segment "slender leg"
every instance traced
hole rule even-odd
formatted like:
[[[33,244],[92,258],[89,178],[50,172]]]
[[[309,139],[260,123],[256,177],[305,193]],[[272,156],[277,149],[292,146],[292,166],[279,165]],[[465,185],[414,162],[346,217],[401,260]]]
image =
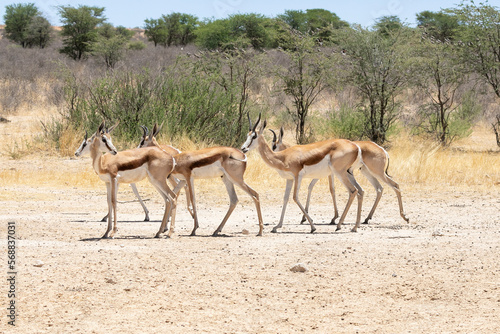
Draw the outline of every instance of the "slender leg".
[[[400,212],[400,216],[408,223],[409,223],[409,219],[404,212],[402,200],[401,192],[399,188],[399,185],[391,179],[389,177],[389,180],[393,182],[396,185],[391,185],[393,184],[389,183],[394,190],[396,194],[398,201]]]
[[[172,211],[170,215],[171,219],[170,229],[168,235],[169,238],[174,232],[175,227],[176,209],[177,205],[175,205],[172,209]],[[176,197],[175,201],[177,201],[177,196],[179,193],[181,188],[186,186],[186,181],[179,181],[173,191]],[[167,228],[165,225],[165,230],[162,232],[165,232]],[[188,193],[186,190],[186,194],[188,195]]]
[[[349,198],[343,213],[337,225],[336,231],[340,230],[345,218],[352,203],[358,191],[356,187],[351,183],[348,176],[348,172],[345,170],[342,172],[337,174],[337,176],[342,183],[347,189],[349,192]]]
[[[191,175],[187,181],[188,189],[188,191],[193,208],[194,220],[194,227],[190,235],[193,236],[197,235],[196,234],[196,230],[197,230],[199,226],[197,214],[195,198],[193,177],[192,179]]]
[[[107,193],[108,213],[107,218],[108,224],[107,229],[105,233],[102,237],[104,239],[108,238],[108,235],[112,228],[112,220],[111,222],[112,216],[112,200],[111,202],[112,194],[111,184],[110,182],[106,182]]]
[[[116,178],[112,178],[111,181],[111,194],[112,192],[111,199],[112,204],[113,222],[113,228],[111,233],[110,234],[110,238],[113,238],[117,230],[117,193],[118,183]]]
[[[226,187],[229,197],[230,201],[230,205],[228,210],[226,214],[221,223],[215,231],[214,230],[213,236],[217,236],[222,230],[226,222],[238,203],[238,198],[233,185],[232,181],[228,179],[228,178],[225,174],[222,178],[222,179]]]
[[[409,222],[409,219],[404,212],[402,200],[401,192],[399,188],[399,184],[390,177],[384,172],[379,174],[375,174],[377,177],[392,188],[393,188],[396,194],[398,201],[400,213],[401,217],[407,222]]]
[[[256,207],[258,217],[259,227],[259,231],[257,236],[262,236],[263,232],[263,222],[261,210],[259,197],[258,193],[247,184],[245,182],[243,178],[243,174],[235,173],[230,168],[226,168],[226,175],[232,183],[237,185],[244,191],[249,195],[250,195]]]
[[[256,207],[258,217],[259,225],[259,231],[257,235],[258,236],[262,236],[263,234],[263,222],[259,196],[257,192],[245,183],[244,183],[246,187],[239,186],[243,189],[243,190],[247,192],[252,198]]]
[[[192,206],[188,192],[186,183],[184,181],[184,185],[186,197],[187,207],[188,211],[193,218],[194,218],[194,214],[192,208]],[[171,175],[168,179],[174,189],[178,187],[177,186],[181,181],[180,180],[172,176]],[[178,193],[179,192],[176,192],[176,196]]]
[[[165,209],[160,228],[155,236],[155,238],[159,238],[161,233],[166,230],[166,226],[168,221],[168,218],[171,212],[174,200],[169,196],[168,195],[164,197],[165,203]],[[169,232],[168,237],[172,237],[171,236],[173,232],[173,223],[171,223],[171,228]]]
[[[361,169],[362,174],[365,176],[372,185],[376,191],[376,198],[374,203],[367,217],[364,221],[363,224],[368,224],[369,222],[372,218],[380,200],[382,196],[384,190],[382,186],[375,176],[373,176],[367,168],[368,167],[364,166]]]
[[[155,238],[159,238],[161,233],[165,231],[169,216],[174,209],[175,211],[176,201],[176,195],[170,189],[166,183],[166,181],[162,179],[153,179],[150,173],[149,176],[150,181],[164,199],[165,203],[165,209],[161,225],[158,231],[155,236]],[[168,237],[170,237],[173,232],[173,225],[175,224],[172,219],[171,228]]]
[[[334,216],[331,221],[330,224],[335,224],[335,220],[339,217],[337,204],[336,201],[335,189],[334,184],[334,180],[333,175],[329,175],[328,179],[329,183],[329,189],[331,194],[334,207]]]
[[[357,215],[356,222],[354,228],[350,231],[354,232],[357,232],[357,230],[360,224],[361,216],[362,205],[364,193],[364,191],[360,185],[357,182],[354,177],[351,169],[348,173],[348,177],[350,182],[354,185],[357,190],[358,207],[357,211]]]
[[[286,187],[284,196],[283,201],[283,205],[280,220],[278,224],[272,229],[272,233],[276,233],[278,228],[282,227],[285,214],[287,205],[288,203],[289,197],[292,187],[293,183],[293,179],[287,179],[286,182]]]
[[[149,212],[142,199],[139,193],[135,184],[136,183],[131,183],[130,186],[132,189],[135,195],[139,201],[145,213],[145,217],[144,221],[150,221],[149,214]]]
[[[107,221],[107,220],[109,213],[105,215],[101,220],[101,222],[103,222]],[[118,186],[119,188],[119,183]]]
[[[305,209],[306,212],[309,212],[309,208],[312,191],[315,185],[319,180],[320,179],[313,179],[310,183],[308,187],[308,192],[306,204]],[[304,216],[306,215],[303,215],[301,220],[301,224],[305,222],[308,219]]]
[[[194,217],[194,212],[193,205],[190,198],[188,194],[188,189],[186,184],[184,184],[185,192],[186,195],[187,209],[190,214],[193,219]]]
[[[299,193],[300,185],[302,178],[301,174],[297,176],[295,176],[294,184],[293,199],[303,213],[305,215],[309,222],[311,227],[311,233],[313,233],[316,229],[313,223],[313,221],[300,202],[298,194]]]

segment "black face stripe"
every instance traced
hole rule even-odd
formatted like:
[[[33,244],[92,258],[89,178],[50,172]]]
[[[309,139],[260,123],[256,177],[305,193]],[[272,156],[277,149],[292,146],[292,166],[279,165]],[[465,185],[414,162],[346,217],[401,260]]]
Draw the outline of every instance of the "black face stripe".
[[[108,143],[107,139],[104,135],[102,138],[102,140],[105,144],[108,150],[110,151],[114,151],[114,149],[110,148],[110,147]]]
[[[81,145],[80,147],[75,154],[77,155],[81,154],[81,153],[85,148],[87,146],[87,142],[88,141],[84,140]]]

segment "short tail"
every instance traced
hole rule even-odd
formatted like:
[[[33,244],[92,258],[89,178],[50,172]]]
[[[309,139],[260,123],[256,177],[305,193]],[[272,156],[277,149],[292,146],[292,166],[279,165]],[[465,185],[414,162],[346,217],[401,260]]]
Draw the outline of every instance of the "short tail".
[[[247,162],[247,157],[244,153],[244,157],[246,158],[242,159],[239,159],[235,157],[234,158],[231,154],[229,157],[231,159],[242,162]]]
[[[385,174],[389,177],[391,177],[388,173],[388,171],[390,163],[390,159],[388,155],[387,156],[387,165],[385,170]]]

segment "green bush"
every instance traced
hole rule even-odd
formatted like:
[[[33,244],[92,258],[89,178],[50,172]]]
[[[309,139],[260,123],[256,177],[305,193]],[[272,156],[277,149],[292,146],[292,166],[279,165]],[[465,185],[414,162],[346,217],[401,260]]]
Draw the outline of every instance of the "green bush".
[[[135,42],[130,42],[127,47],[130,50],[138,50],[136,51],[142,50],[146,48],[146,46],[143,42],[139,41],[133,41]]]
[[[323,117],[316,120],[318,129],[323,136],[348,139],[351,140],[359,140],[364,136],[365,132],[366,117],[363,112],[346,104],[341,104],[338,110],[332,109]]]
[[[68,107],[68,120],[77,127],[94,131],[104,118],[109,125],[120,120],[120,124],[114,133],[118,140],[136,141],[140,133],[140,125],[152,126],[155,122],[164,123],[163,133],[172,139],[186,135],[195,141],[230,146],[242,144],[244,131],[240,127],[247,124],[238,121],[238,110],[227,91],[218,85],[214,85],[211,77],[176,67],[156,74],[146,70],[140,73],[107,73],[102,77],[83,84],[78,84],[72,79],[66,81],[66,100]]]
[[[450,135],[453,139],[457,139],[464,138],[468,136],[472,133],[472,127],[476,119],[481,112],[481,108],[477,101],[476,95],[472,92],[468,92],[462,97],[462,101],[461,105],[457,108],[456,112],[451,115],[449,129],[450,127]]]
[[[475,120],[481,111],[480,105],[477,103],[475,94],[473,92],[465,93],[457,107],[450,108],[445,115],[445,121],[443,122],[439,113],[435,106],[431,105],[422,105],[419,114],[421,122],[417,127],[413,129],[413,133],[426,136],[440,142],[444,146],[448,146],[453,142],[459,139],[467,137],[471,134],[473,125]]]

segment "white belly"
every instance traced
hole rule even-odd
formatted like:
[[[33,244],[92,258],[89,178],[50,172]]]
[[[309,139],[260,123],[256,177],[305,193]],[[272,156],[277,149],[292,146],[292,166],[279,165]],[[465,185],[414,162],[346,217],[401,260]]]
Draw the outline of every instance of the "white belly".
[[[304,166],[303,171],[302,169],[301,173],[304,178],[308,178],[317,179],[326,177],[330,175],[331,175],[330,161],[330,157],[331,156],[327,155],[318,163],[314,165]]]
[[[217,161],[217,162],[210,165],[197,168],[193,169],[191,174],[194,179],[207,179],[219,177],[223,176],[224,172],[222,167],[219,161]],[[185,179],[182,174],[178,174],[174,173],[173,175],[179,179],[184,180],[186,180]]]
[[[321,161],[314,165],[304,166],[300,174],[303,178],[312,179],[317,179],[324,178],[331,175],[330,162],[330,155],[326,155]],[[280,176],[285,179],[293,179],[294,177],[291,172],[287,171],[277,170]]]
[[[132,170],[120,171],[118,174],[117,179],[119,183],[133,183],[138,182],[142,180],[147,177],[147,173],[146,164],[145,164],[140,167]]]

